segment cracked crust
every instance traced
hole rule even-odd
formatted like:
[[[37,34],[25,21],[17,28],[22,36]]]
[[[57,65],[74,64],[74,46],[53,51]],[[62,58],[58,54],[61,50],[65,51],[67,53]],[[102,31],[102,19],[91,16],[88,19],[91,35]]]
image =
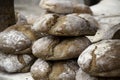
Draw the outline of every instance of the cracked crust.
[[[80,68],[79,69],[76,73],[76,80],[100,80],[96,77],[94,77],[90,75],[85,72]]]
[[[1,52],[0,53],[0,70],[3,71],[10,73],[21,72],[28,72],[30,69],[30,67],[33,63],[35,58],[31,55],[23,54],[25,55],[17,55],[5,54]]]
[[[33,30],[36,32],[46,32],[47,31],[55,24],[58,17],[58,15],[54,14],[46,14],[42,16],[33,24],[32,29]]]
[[[39,58],[39,59],[35,61],[35,62],[32,66],[30,71],[32,76],[35,80],[49,80],[48,77],[49,74],[51,70],[51,63],[45,61]]]
[[[94,76],[110,77],[120,77],[120,66],[119,62],[120,60],[119,52],[120,48],[120,40],[105,40],[94,44],[90,46],[85,50],[82,53],[79,57],[78,62],[79,66],[86,72]],[[116,63],[118,64],[115,64]]]
[[[5,31],[9,31],[13,30],[21,32],[32,41],[35,41],[37,38],[35,34],[31,29],[31,25],[26,24],[22,25],[24,24],[17,24],[12,26],[11,26],[6,29],[5,30]]]
[[[32,50],[31,52],[31,46],[33,42],[37,39],[35,34],[34,33],[30,28],[30,25],[23,25],[18,24],[11,26],[3,31],[3,32],[0,33],[0,50],[4,52],[4,53],[11,54],[31,54]]]
[[[77,58],[85,48],[89,46],[91,43],[86,37],[77,37],[67,38],[61,39],[57,37],[49,36],[41,38],[35,42],[34,43],[32,47],[32,49],[33,55],[39,58],[41,58],[47,60],[59,60],[66,59]]]
[[[76,62],[76,60],[72,60],[62,61],[56,61],[52,62],[48,61],[45,61],[41,59],[38,59],[31,68],[31,73],[34,79],[37,80],[75,80],[76,71],[77,71],[79,67]]]
[[[40,19],[37,21],[36,22],[33,26],[32,28],[37,31],[42,31],[40,32],[46,33],[51,35],[60,36],[77,36],[86,35],[86,36],[90,35],[94,35],[96,32],[98,28],[98,24],[97,22],[91,15],[87,14],[71,14],[60,16],[58,16],[54,14],[47,14],[42,17],[41,18],[43,19]]]

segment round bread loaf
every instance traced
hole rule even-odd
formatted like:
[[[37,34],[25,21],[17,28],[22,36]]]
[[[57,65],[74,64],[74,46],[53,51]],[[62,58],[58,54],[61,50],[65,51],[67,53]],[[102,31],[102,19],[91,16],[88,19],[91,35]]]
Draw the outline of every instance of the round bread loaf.
[[[3,71],[11,73],[20,72],[28,72],[29,71],[31,66],[33,63],[35,58],[31,55],[23,54],[25,55],[17,55],[5,54],[2,52],[0,52],[0,70]]]
[[[87,73],[89,73],[89,74],[94,76],[109,77],[120,77],[120,62],[119,64],[120,58],[120,50],[119,52],[120,48],[120,40],[105,40],[94,44],[90,46],[82,52],[83,53],[79,56],[78,63],[79,65],[82,69],[84,71]]]
[[[4,30],[6,32],[13,30],[23,33],[25,36],[29,38],[32,42],[36,40],[37,38],[37,37],[34,32],[31,28],[31,25],[25,24],[16,24],[14,25],[9,27]]]
[[[32,25],[32,30],[34,30],[36,32],[44,32],[44,33],[48,31],[50,30],[48,29],[52,28],[50,27],[54,25],[57,20],[57,19],[59,16],[55,14],[46,14],[42,16],[34,23],[33,27]]]
[[[31,72],[32,76],[35,80],[75,80],[76,71],[77,71],[79,67],[78,66],[76,62],[76,60],[61,61],[51,62],[47,62],[41,59],[38,59],[33,65],[31,68]]]
[[[98,28],[98,24],[97,22],[91,15],[87,14],[70,14],[62,16],[60,16],[53,14],[47,14],[43,16],[40,19],[35,22],[32,28],[33,30],[38,31],[52,35],[59,36],[76,36],[87,35],[85,36],[91,35],[95,35],[96,32]]]
[[[39,59],[35,61],[35,62],[32,66],[30,71],[32,76],[35,80],[49,80],[49,74],[51,70],[51,63],[45,61],[39,58]]]
[[[86,37],[79,37],[63,38],[62,39],[60,38],[51,36],[47,36],[47,37],[40,38],[39,40],[35,41],[32,47],[32,51],[33,55],[39,58],[41,58],[47,60],[60,60],[64,59],[77,58],[85,48],[89,46],[91,43]]]
[[[83,4],[78,4],[80,3],[76,0],[41,0],[40,3],[40,7],[50,12],[59,13],[63,14],[70,13],[85,13],[92,14],[92,13],[91,9],[87,6]]]
[[[33,52],[31,50],[31,46],[33,42],[37,39],[37,37],[34,32],[34,30],[33,32],[30,28],[30,25],[17,24],[12,26],[11,26],[3,31],[3,32],[0,33],[0,51],[1,51],[8,54],[25,54]]]

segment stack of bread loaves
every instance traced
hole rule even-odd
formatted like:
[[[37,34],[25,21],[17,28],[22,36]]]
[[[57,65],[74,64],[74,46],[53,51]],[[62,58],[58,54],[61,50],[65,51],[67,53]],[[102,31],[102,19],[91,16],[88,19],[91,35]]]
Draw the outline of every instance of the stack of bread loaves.
[[[31,67],[35,60],[36,59],[32,53],[32,46],[33,42],[41,37],[42,37],[43,34],[39,33],[39,34],[33,31],[31,28],[32,25],[28,24],[27,19],[26,20],[25,16],[22,15],[18,13],[16,15],[16,24],[11,26],[7,28],[3,31],[0,34],[0,71],[11,73],[22,72],[29,72]]]
[[[35,80],[75,80],[76,72],[77,72],[79,68],[77,63],[77,59],[84,49],[88,47],[91,43],[89,39],[86,37],[84,36],[93,35],[96,33],[98,26],[98,24],[95,19],[91,16],[92,14],[92,12],[89,7],[82,4],[80,4],[75,0],[41,0],[40,3],[40,7],[46,10],[47,10],[48,13],[42,16],[33,24],[32,29],[34,32],[39,33],[41,32],[48,35],[37,40],[33,43],[32,48],[32,52],[35,57],[39,58],[33,65],[31,68],[31,72],[32,76]]]
[[[30,71],[31,74],[34,79],[35,80],[119,80],[120,74],[120,54],[119,56],[120,50],[120,41],[119,39],[109,40],[103,40],[99,42],[97,42],[93,44],[91,42],[86,36],[91,36],[95,35],[99,25],[92,15],[92,12],[88,6],[79,3],[78,0],[41,0],[40,2],[40,6],[41,8],[46,10],[48,12],[45,14],[37,19],[33,25],[28,24],[26,19],[22,16],[18,14],[16,16],[17,23],[15,25],[11,26],[0,33],[0,71],[2,71],[10,73],[22,72],[26,72]],[[36,61],[34,59],[38,58]],[[78,59],[78,64],[77,61],[77,57]]]
[[[30,29],[30,25],[26,24],[18,23],[20,24],[16,24],[12,26],[11,26],[0,33],[0,71],[8,72],[11,73],[22,72],[26,72],[30,71],[30,68],[34,61],[35,61],[35,57],[32,55],[32,51],[31,48],[32,44],[36,39],[34,32]]]
[[[98,4],[91,7],[91,8],[93,12],[96,16],[95,17],[99,24],[99,28],[94,37],[90,40],[95,43],[91,45],[82,52],[78,59],[78,63],[80,67],[79,71],[77,72],[76,79],[77,80],[120,80],[120,12],[117,11],[120,11],[120,0],[100,0],[102,1]],[[82,76],[82,79],[81,78]]]

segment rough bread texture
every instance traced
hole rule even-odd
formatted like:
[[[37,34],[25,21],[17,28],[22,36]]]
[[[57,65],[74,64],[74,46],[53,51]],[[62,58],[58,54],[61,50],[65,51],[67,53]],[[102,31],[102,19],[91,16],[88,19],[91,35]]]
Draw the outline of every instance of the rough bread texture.
[[[26,55],[28,54],[22,55],[17,55],[5,54],[2,52],[0,52],[0,70],[3,71],[11,73],[20,72],[28,72],[30,68],[30,67],[32,64],[35,58],[31,55]]]
[[[31,50],[32,43],[39,37],[37,36],[36,36],[35,32],[31,30],[30,26],[32,25],[30,25],[17,24],[12,26],[11,26],[3,31],[3,32],[0,33],[0,50],[6,53],[11,54],[25,54],[30,53],[30,55],[32,51]]]
[[[32,66],[30,71],[32,75],[32,77],[36,80],[49,80],[48,77],[49,74],[51,70],[51,67],[50,63],[47,62],[41,59],[40,59],[36,60],[36,61]]]
[[[21,32],[13,30],[9,31],[5,31],[0,33],[0,50],[8,54],[12,54],[17,53],[20,51],[26,50],[26,49],[30,47],[32,43],[31,42],[29,38],[27,37]]]
[[[85,72],[80,68],[77,72],[76,75],[76,80],[119,80],[119,77],[102,77],[92,76],[88,74]]]
[[[58,16],[54,14],[46,14],[42,16],[34,23],[33,27],[32,25],[32,30],[34,30],[36,32],[44,32],[48,31],[51,27],[52,26],[54,25],[56,21]]]
[[[9,27],[10,28],[5,29],[6,32],[9,31],[13,30],[18,31],[22,33],[32,41],[32,42],[36,40],[37,38],[37,37],[34,32],[31,28],[31,25],[25,24],[18,24],[14,25]]]
[[[96,32],[98,28],[98,24],[97,22],[91,15],[87,14],[70,14],[62,16],[58,16],[54,14],[47,14],[43,16],[42,15],[41,19],[40,19],[37,21],[35,23],[32,28],[37,31],[38,31],[52,35],[59,36],[76,36],[87,35],[85,36],[91,35],[95,35]]]
[[[119,64],[120,58],[120,54],[119,56],[120,50],[119,52],[120,48],[120,40],[103,40],[103,41],[96,43],[90,46],[82,52],[82,53],[79,57],[78,62],[79,66],[83,69],[82,70],[94,76],[109,77],[120,77],[120,62]]]
[[[91,76],[90,75],[86,73],[80,68],[77,72],[76,75],[76,80],[98,80],[98,78]]]
[[[47,62],[41,59],[38,59],[31,68],[31,73],[32,75],[35,80],[75,80],[76,71],[77,71],[79,67],[78,66],[75,60],[60,61],[51,62]]]
[[[57,37],[49,36],[41,38],[39,40],[35,41],[32,47],[32,51],[33,55],[39,58],[41,58],[47,60],[59,60],[64,59],[77,58],[85,48],[89,46],[91,43],[86,37],[77,37],[67,38],[61,39]]]
[[[69,13],[85,13],[92,14],[92,13],[91,9],[87,6],[83,4],[78,4],[80,3],[76,0],[41,0],[40,3],[40,7],[46,10],[51,12],[64,14]]]

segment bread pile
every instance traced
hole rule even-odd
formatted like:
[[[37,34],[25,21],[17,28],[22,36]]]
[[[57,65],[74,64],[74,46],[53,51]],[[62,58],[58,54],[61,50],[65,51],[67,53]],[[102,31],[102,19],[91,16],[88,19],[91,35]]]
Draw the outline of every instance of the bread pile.
[[[93,36],[96,34],[98,27],[99,26],[97,21],[93,18],[92,13],[92,12],[88,6],[81,4],[75,0],[41,0],[40,3],[40,7],[47,11],[47,13],[43,15],[35,21],[32,25],[27,23],[27,21],[24,17],[24,16],[17,15],[17,22],[15,25],[11,26],[0,33],[0,71],[2,71],[10,73],[25,72],[30,72],[34,80],[119,80],[120,74],[120,62],[119,64],[120,58],[119,54],[120,46],[120,41],[119,39],[109,40],[104,40],[92,44],[92,42],[85,36]]]
[[[34,56],[38,58],[38,59],[33,65],[31,68],[31,72],[32,76],[35,80],[75,80],[76,72],[78,71],[79,67],[77,63],[77,59],[80,54],[91,44],[90,40],[86,37],[85,36],[95,35],[96,32],[98,28],[98,24],[96,20],[92,17],[92,12],[89,7],[82,4],[80,4],[75,0],[41,0],[40,3],[40,7],[46,10],[47,12],[46,14],[42,16],[33,24],[32,29],[34,32],[39,33],[47,34],[47,36],[45,36],[35,41],[32,46],[32,52]]]
[[[76,78],[76,80],[119,80],[120,74],[120,70],[119,72],[120,66],[119,62],[120,60],[120,55],[119,57],[120,51],[119,52],[120,46],[120,17],[119,13],[115,12],[120,10],[116,10],[117,6],[115,6],[111,5],[110,3],[118,5],[116,4],[118,3],[119,5],[119,1],[117,2],[117,0],[109,3],[107,2],[105,2],[109,0],[102,0],[100,3],[91,7],[92,10],[96,16],[95,17],[97,20],[99,24],[99,28],[94,37],[90,40],[95,43],[91,45],[82,52],[78,59],[78,63],[80,67],[80,69],[77,73]],[[101,15],[97,15],[96,12],[99,14],[101,14]],[[114,11],[111,10],[115,9]],[[105,15],[102,15],[103,13]],[[82,77],[82,79],[79,78]],[[115,17],[116,15],[117,17]],[[118,16],[117,15],[118,13]]]
[[[40,32],[39,34],[34,32],[31,28],[32,25],[28,24],[26,19],[23,15],[17,14],[16,17],[16,22],[17,22],[16,24],[11,26],[7,28],[3,31],[0,34],[0,71],[6,72],[9,73],[26,72],[29,72],[32,65],[36,59],[34,55],[32,53],[32,46],[33,42],[42,36],[42,35]]]
[[[29,71],[31,66],[35,60],[35,58],[32,54],[31,45],[32,47],[33,40],[34,42],[36,38],[34,33],[31,31],[29,27],[31,26],[29,25],[16,24],[12,26],[11,26],[0,33],[0,70],[3,71],[11,73],[20,72],[27,72]]]

